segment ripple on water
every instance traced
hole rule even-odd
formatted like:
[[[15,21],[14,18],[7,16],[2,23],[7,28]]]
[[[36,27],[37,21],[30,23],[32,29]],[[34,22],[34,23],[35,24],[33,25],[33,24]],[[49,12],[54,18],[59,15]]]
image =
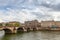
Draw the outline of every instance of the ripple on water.
[[[4,31],[2,31],[4,30],[0,31],[0,37],[4,35]]]
[[[60,31],[56,32],[58,31],[53,32],[55,31],[42,31],[32,32],[24,33],[12,34],[9,35],[8,33],[8,35],[4,34],[4,31],[0,31],[0,40],[60,40]]]

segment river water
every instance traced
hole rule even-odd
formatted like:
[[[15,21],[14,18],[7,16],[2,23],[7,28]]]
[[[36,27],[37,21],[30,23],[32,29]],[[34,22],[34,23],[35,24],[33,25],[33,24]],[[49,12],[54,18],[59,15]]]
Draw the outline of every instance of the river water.
[[[60,40],[60,31],[41,31],[29,32],[23,33],[11,34],[5,34],[4,31],[0,31],[0,40]]]

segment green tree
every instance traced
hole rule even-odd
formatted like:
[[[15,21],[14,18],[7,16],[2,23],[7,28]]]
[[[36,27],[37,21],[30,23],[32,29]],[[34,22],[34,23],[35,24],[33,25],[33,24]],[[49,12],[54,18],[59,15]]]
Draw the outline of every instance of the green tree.
[[[19,27],[21,24],[19,22],[16,22],[12,23],[8,23],[4,24],[7,26],[14,27]]]
[[[5,26],[12,26],[12,24],[6,23]]]
[[[19,27],[20,25],[20,23],[14,23],[14,25],[12,26]]]
[[[1,24],[0,22],[0,26],[3,26],[2,22]]]
[[[8,22],[7,24],[6,22],[5,26],[9,26]]]

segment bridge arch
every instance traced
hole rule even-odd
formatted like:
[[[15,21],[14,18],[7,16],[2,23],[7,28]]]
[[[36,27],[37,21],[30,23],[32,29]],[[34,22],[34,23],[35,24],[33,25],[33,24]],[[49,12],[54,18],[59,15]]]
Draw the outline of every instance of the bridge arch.
[[[33,31],[36,31],[37,30],[36,26],[34,29],[33,27]]]
[[[28,33],[30,30],[31,32],[30,28],[27,28]]]
[[[23,27],[19,27],[17,30],[17,32],[23,32],[24,31]]]
[[[5,29],[3,29],[5,33],[12,33],[12,30],[7,28]]]

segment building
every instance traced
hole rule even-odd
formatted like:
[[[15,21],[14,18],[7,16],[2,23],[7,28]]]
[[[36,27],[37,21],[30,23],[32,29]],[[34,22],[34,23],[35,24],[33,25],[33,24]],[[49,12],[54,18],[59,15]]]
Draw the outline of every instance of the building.
[[[25,24],[26,27],[32,27],[32,28],[40,26],[40,23],[36,20],[32,20],[34,21],[26,21]]]
[[[55,25],[59,27],[60,27],[60,21],[55,21]]]
[[[52,27],[50,26],[55,25],[55,21],[53,20],[51,21],[41,21],[41,27]]]

